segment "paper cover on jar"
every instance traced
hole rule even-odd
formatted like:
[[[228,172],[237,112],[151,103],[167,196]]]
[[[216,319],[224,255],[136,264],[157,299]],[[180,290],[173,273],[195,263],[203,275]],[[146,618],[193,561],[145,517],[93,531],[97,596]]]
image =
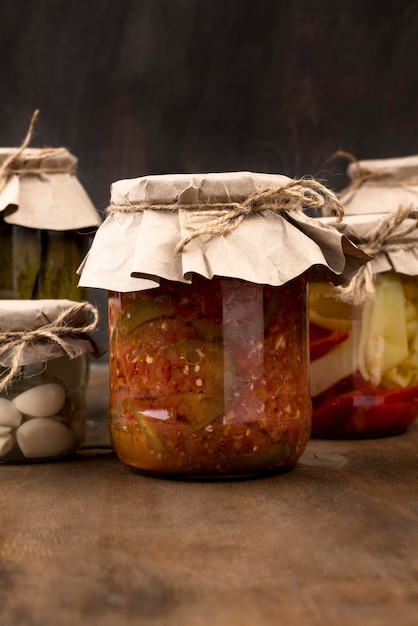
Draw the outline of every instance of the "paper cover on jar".
[[[0,366],[10,368],[17,357],[19,366],[43,362],[66,355],[71,359],[86,353],[90,353],[96,357],[102,355],[105,351],[95,339],[92,332],[97,326],[99,318],[96,308],[88,302],[76,302],[64,299],[53,300],[0,300]],[[89,315],[93,315],[93,322],[89,321]]]
[[[373,258],[370,265],[373,272],[384,272],[392,269],[405,275],[418,275],[418,155],[400,158],[353,161],[348,167],[347,171],[352,183],[339,196],[344,209],[344,219],[334,226],[342,233]],[[329,223],[332,219],[323,221]]]
[[[340,193],[340,199],[346,215],[383,214],[396,210],[399,205],[410,206],[418,210],[418,155],[389,159],[355,160],[347,167],[347,173],[351,181],[350,185]]]
[[[0,212],[5,222],[15,225],[38,229],[63,231],[97,227],[101,222],[101,218],[77,177],[76,172],[78,159],[65,148],[48,149],[26,148],[21,151],[14,162],[7,166],[8,158],[19,151],[15,148],[0,148]]]
[[[305,205],[320,207],[323,202],[334,203],[334,195],[316,181],[304,179],[296,181],[281,175],[246,172],[191,174],[151,176],[117,181],[111,187],[111,203],[108,216],[96,233],[91,249],[79,269],[81,276],[79,285],[124,292],[141,290],[157,286],[159,278],[188,283],[195,272],[209,279],[216,275],[243,279],[250,282],[279,286],[307,271],[311,279],[340,283],[351,277],[369,258],[334,228],[304,214]]]

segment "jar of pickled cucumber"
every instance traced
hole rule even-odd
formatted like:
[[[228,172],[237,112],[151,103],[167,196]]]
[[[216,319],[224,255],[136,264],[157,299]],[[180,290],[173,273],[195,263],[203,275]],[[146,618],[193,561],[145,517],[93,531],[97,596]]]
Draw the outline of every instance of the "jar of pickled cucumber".
[[[242,172],[221,174],[153,176],[114,182],[108,217],[98,231],[82,268],[81,285],[108,289],[109,296],[109,351],[110,385],[109,427],[113,446],[121,461],[134,470],[154,476],[207,479],[250,476],[283,471],[294,466],[306,447],[311,431],[306,304],[306,285],[312,275],[337,282],[353,272],[364,262],[363,255],[346,240],[343,251],[341,235],[332,227],[324,227],[302,213],[305,206],[317,201],[335,203],[335,197],[316,181],[293,181],[284,176]]]
[[[88,380],[88,357],[90,353],[98,355],[100,351],[91,334],[98,324],[98,311],[86,302],[77,303],[69,300],[32,300],[26,301],[2,300],[0,304],[0,463],[17,463],[46,461],[69,457],[77,451],[84,442],[86,433],[86,388]]]
[[[77,286],[76,271],[91,243],[91,232],[102,222],[76,174],[78,160],[64,148],[27,148],[33,127],[30,132],[20,148],[0,148],[0,299],[47,299],[51,298],[81,300],[86,296]],[[37,118],[34,114],[32,127]]]
[[[309,300],[311,393],[313,406],[312,436],[324,438],[352,438],[390,436],[405,432],[418,415],[418,226],[416,215],[418,204],[418,156],[397,159],[355,162],[348,169],[353,183],[341,195],[346,217],[335,227],[373,258],[348,283],[340,287],[325,283],[311,284]]]

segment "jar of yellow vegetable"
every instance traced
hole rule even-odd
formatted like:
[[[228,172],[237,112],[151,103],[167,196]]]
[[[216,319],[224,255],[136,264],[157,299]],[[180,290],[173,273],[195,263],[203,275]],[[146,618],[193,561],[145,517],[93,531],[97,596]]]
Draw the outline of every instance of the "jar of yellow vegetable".
[[[311,386],[313,409],[312,436],[326,438],[353,438],[387,436],[403,433],[418,417],[418,253],[418,156],[397,159],[354,162],[347,169],[353,183],[340,195],[346,217],[335,227],[373,258],[348,283],[338,287],[323,283],[311,285],[309,299]]]

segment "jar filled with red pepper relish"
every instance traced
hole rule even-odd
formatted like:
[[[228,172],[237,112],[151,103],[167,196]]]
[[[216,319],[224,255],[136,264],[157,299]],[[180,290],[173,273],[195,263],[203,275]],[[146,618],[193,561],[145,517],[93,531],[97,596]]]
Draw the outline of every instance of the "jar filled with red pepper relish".
[[[106,220],[97,233],[81,269],[81,285],[108,289],[109,295],[110,436],[115,450],[122,463],[142,473],[156,476],[207,479],[253,476],[286,470],[294,466],[306,447],[311,431],[306,305],[306,284],[314,270],[317,276],[336,282],[355,272],[366,257],[332,227],[324,226],[302,213],[304,208],[317,202],[336,204],[335,196],[314,180],[293,181],[284,176],[241,172],[220,174],[152,176],[114,182]]]
[[[335,227],[373,258],[348,283],[338,287],[322,283],[311,285],[309,300],[311,378],[311,392],[313,407],[312,436],[324,438],[354,438],[388,436],[404,433],[418,416],[418,225],[416,217],[418,202],[418,157],[407,157],[398,159],[355,162],[348,169],[353,184],[340,195],[346,217]]]

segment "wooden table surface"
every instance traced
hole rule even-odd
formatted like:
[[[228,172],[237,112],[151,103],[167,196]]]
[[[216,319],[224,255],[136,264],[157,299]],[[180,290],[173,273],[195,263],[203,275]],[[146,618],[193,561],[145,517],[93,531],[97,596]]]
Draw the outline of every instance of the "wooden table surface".
[[[407,434],[397,437],[356,442],[311,441],[296,468],[284,474],[256,480],[204,483],[149,478],[134,473],[120,463],[113,452],[93,448],[74,459],[55,463],[0,466],[0,626],[127,626],[133,624],[156,626],[204,626],[325,625],[410,626],[418,624],[418,423]],[[108,443],[106,420],[107,390],[107,365],[92,365],[89,395],[89,447]]]

